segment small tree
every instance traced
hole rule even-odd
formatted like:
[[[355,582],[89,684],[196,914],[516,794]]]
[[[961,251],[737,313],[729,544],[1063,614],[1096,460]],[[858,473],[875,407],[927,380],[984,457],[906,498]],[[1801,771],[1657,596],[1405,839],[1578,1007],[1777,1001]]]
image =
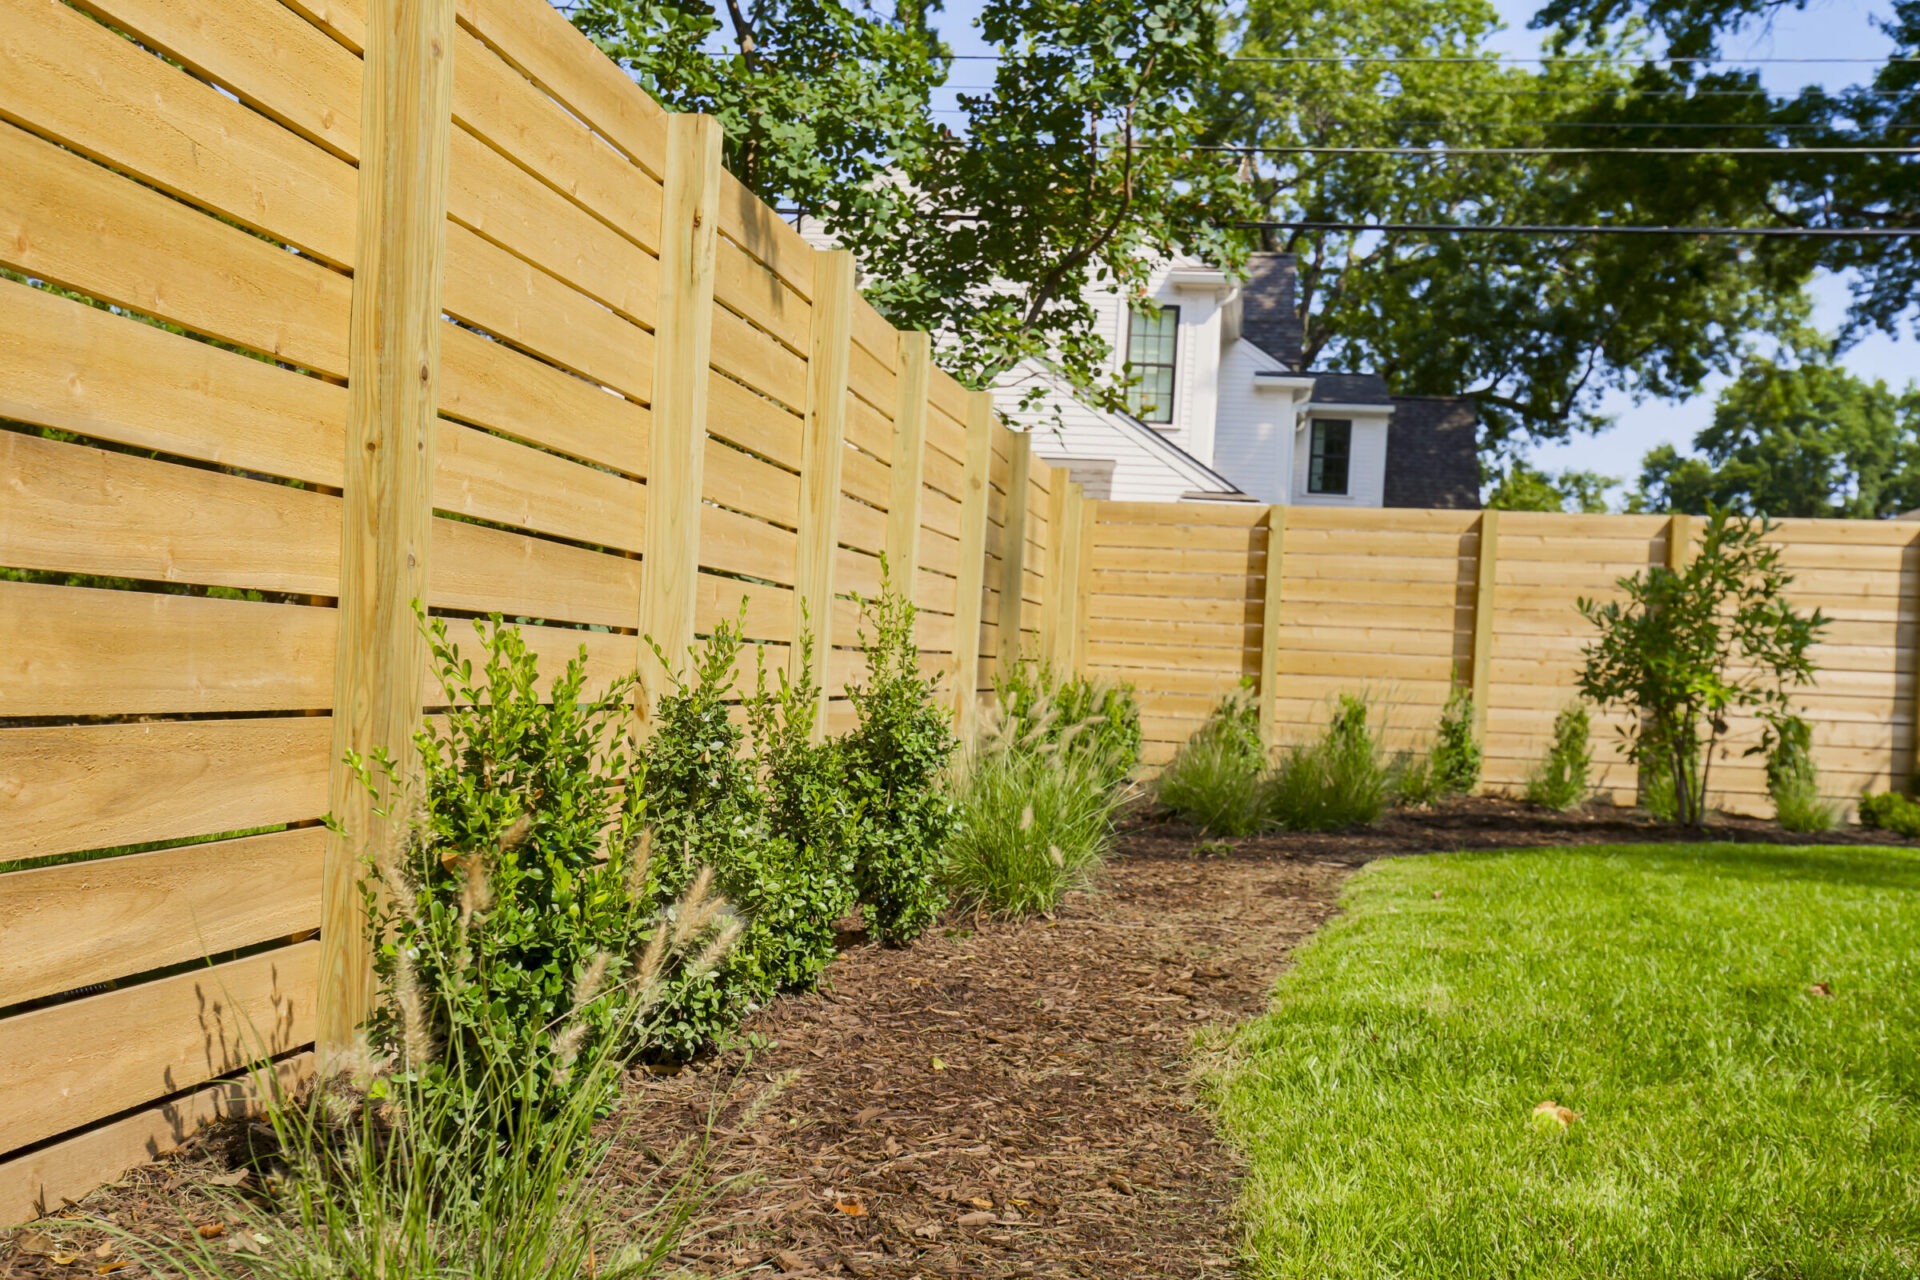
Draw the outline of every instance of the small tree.
[[[1780,550],[1763,542],[1772,522],[1716,510],[1709,518],[1700,551],[1682,571],[1656,566],[1618,581],[1627,599],[1603,604],[1582,598],[1577,607],[1601,632],[1585,649],[1579,687],[1592,702],[1631,709],[1637,717],[1621,728],[1629,758],[1642,768],[1663,770],[1671,781],[1676,819],[1694,826],[1702,824],[1713,756],[1727,730],[1727,714],[1739,707],[1785,711],[1788,689],[1810,683],[1815,669],[1807,652],[1828,622],[1818,610],[1805,617],[1783,598],[1792,577],[1780,565]]]

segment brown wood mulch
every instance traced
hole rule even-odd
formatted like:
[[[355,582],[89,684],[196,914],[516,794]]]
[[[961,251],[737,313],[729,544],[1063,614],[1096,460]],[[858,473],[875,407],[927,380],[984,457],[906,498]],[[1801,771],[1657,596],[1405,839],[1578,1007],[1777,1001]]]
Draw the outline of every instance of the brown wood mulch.
[[[722,1193],[706,1207],[677,1260],[696,1273],[772,1276],[1201,1277],[1229,1275],[1237,1258],[1236,1162],[1197,1105],[1191,1055],[1197,1033],[1258,1013],[1290,950],[1331,914],[1343,878],[1371,857],[1445,850],[1695,838],[1617,809],[1553,816],[1500,800],[1473,800],[1391,815],[1365,832],[1270,837],[1209,844],[1178,824],[1132,824],[1099,891],[1071,896],[1053,918],[1009,923],[951,917],[909,949],[881,949],[851,939],[820,993],[779,999],[748,1021],[743,1045],[673,1077],[635,1077],[643,1104],[629,1110],[614,1156],[616,1169],[644,1178],[662,1153],[713,1130]],[[105,1218],[136,1234],[181,1233],[210,1212],[197,1187],[231,1166],[233,1142],[215,1135],[98,1193],[0,1248],[0,1277],[90,1275],[115,1257],[110,1239],[76,1219]],[[1766,823],[1729,819],[1703,833],[1710,839],[1807,843]],[[1834,844],[1882,839],[1878,832],[1838,831],[1817,838]]]

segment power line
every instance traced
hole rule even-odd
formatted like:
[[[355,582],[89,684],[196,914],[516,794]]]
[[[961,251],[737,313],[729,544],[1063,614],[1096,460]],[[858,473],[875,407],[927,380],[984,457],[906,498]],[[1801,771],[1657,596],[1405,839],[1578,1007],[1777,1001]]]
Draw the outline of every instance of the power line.
[[[1675,226],[1508,224],[1407,223],[1375,222],[1323,222],[1260,220],[1222,224],[1239,229],[1303,231],[1471,234],[1504,234],[1550,236],[1575,235],[1641,235],[1773,238],[1887,239],[1920,237],[1920,227],[1864,228]]]
[[[1877,57],[1650,57],[1634,59],[1603,55],[1529,56],[1505,55],[1302,55],[1274,56],[1232,55],[1226,61],[1255,64],[1396,65],[1533,65],[1592,64],[1624,67],[1686,65],[1704,66],[1797,65],[1889,65],[1920,64],[1920,56]],[[944,54],[944,61],[1005,62],[1016,55],[996,54]],[[702,55],[718,58],[745,57],[739,50],[698,50]]]
[[[1135,151],[1198,152],[1251,155],[1309,153],[1327,155],[1405,155],[1440,159],[1471,156],[1591,155],[1682,155],[1753,156],[1830,155],[1920,155],[1920,147],[1711,147],[1617,146],[1572,147],[1328,146],[1294,145],[1261,146],[1199,144],[1187,146],[1153,144],[1132,146]],[[1102,143],[1112,148],[1121,144]]]
[[[1330,127],[1346,129],[1419,128],[1452,128],[1490,130],[1554,129],[1689,130],[1810,131],[1827,130],[1827,125],[1802,122],[1767,123],[1763,122],[1641,121],[1568,121],[1534,120],[1507,121],[1493,120],[1423,120],[1384,119],[1380,120],[1346,120],[1327,122]],[[1887,125],[1889,131],[1920,132],[1920,123]],[[959,107],[929,107],[933,114],[971,114]]]

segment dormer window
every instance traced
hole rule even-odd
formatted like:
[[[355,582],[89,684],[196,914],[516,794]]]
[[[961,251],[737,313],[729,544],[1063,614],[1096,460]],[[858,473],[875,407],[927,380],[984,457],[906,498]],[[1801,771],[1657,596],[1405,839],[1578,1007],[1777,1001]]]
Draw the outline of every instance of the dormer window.
[[[1128,363],[1135,382],[1128,390],[1128,406],[1134,416],[1146,423],[1163,426],[1172,424],[1179,311],[1177,305],[1131,312],[1128,337]]]
[[[1352,431],[1351,419],[1312,419],[1307,489],[1310,494],[1348,495]]]

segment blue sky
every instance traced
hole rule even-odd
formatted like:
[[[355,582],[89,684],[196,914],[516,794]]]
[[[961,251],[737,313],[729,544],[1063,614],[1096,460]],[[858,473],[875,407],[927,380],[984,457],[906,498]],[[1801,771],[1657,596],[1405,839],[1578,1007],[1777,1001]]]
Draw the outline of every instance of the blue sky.
[[[1637,476],[1641,457],[1656,444],[1671,443],[1687,451],[1695,433],[1710,421],[1717,380],[1697,396],[1681,401],[1650,401],[1637,404],[1625,395],[1611,395],[1603,407],[1616,424],[1604,433],[1531,450],[1531,461],[1549,469],[1578,468],[1631,480]],[[1875,24],[1887,6],[1848,0],[1811,0],[1805,12],[1788,11],[1725,42],[1723,51],[1730,57],[1871,58],[1885,56],[1892,46]],[[1920,376],[1920,343],[1875,336],[1865,339],[1846,356],[1846,363],[1859,374],[1901,386]],[[1874,68],[1856,64],[1795,63],[1760,66],[1763,82],[1775,93],[1789,93],[1806,84],[1822,83],[1837,87],[1866,79]],[[1516,57],[1540,52],[1540,36],[1526,27],[1538,0],[1494,0],[1508,27],[1490,43],[1496,50]],[[952,0],[936,21],[957,54],[986,51],[970,30],[978,0]],[[1847,307],[1846,281],[1828,276],[1815,283],[1816,320],[1828,331],[1838,328]],[[987,83],[992,73],[986,63],[957,62],[950,86],[936,97],[936,105],[951,105],[956,89]],[[1889,245],[1887,252],[1911,252],[1903,245]]]

